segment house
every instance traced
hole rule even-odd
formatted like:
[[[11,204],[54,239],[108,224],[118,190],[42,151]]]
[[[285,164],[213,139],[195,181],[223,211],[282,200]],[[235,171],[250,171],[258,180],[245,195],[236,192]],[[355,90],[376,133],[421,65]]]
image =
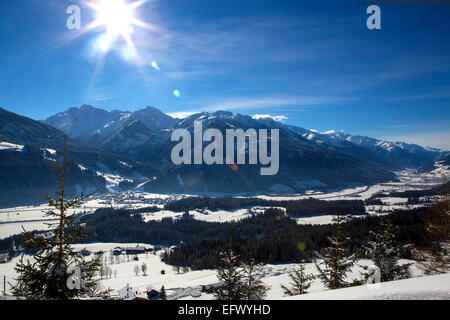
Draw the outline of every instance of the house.
[[[128,286],[130,285],[128,283],[124,288],[117,290],[118,295],[117,298],[121,300],[132,300],[136,298],[137,296],[136,292],[134,291],[132,287]]]
[[[158,299],[159,295],[159,292],[152,287],[153,286],[149,286],[146,288],[147,292],[147,296],[148,300],[154,300]]]
[[[213,283],[215,284],[202,285],[202,287],[201,291],[207,293],[211,293],[215,290],[213,289],[219,289],[223,287],[224,286],[220,283]]]
[[[154,246],[153,250],[156,251],[158,251],[162,249],[162,246],[160,245],[154,245]]]
[[[81,252],[81,255],[86,256],[90,256],[91,254],[91,252],[85,248],[85,250],[84,248]]]
[[[145,254],[145,248],[141,247],[129,247],[125,249],[126,254],[129,255]]]
[[[3,253],[5,254],[0,254],[0,263],[5,263],[9,261],[10,260],[9,258],[9,254],[7,253]]]
[[[123,253],[122,249],[118,248],[120,249],[115,248],[112,253],[112,255],[117,256],[122,254]]]
[[[152,299],[157,299],[159,296],[159,292],[153,289],[149,291],[147,291],[147,296],[149,300]]]

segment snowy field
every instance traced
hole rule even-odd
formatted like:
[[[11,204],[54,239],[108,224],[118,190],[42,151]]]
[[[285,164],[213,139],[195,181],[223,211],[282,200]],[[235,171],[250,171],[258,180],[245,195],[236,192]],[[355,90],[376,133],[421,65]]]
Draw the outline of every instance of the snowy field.
[[[318,292],[290,297],[285,298],[288,300],[450,300],[450,274],[428,276],[402,280],[381,283],[372,285]]]
[[[106,252],[104,257],[108,267],[112,270],[112,276],[101,279],[102,287],[114,289],[112,296],[118,296],[117,290],[123,289],[128,285],[136,296],[146,297],[146,289],[154,289],[158,291],[164,285],[169,299],[198,299],[203,300],[214,299],[212,294],[201,292],[202,286],[218,283],[215,270],[204,270],[183,272],[179,273],[170,266],[160,261],[159,255],[163,250],[158,251],[156,255],[152,253],[138,255],[138,261],[134,261],[132,256],[121,255],[119,259],[114,256],[114,263],[110,263],[110,250],[118,246],[123,247],[134,247],[138,245],[147,248],[153,245],[132,243],[127,244],[111,243],[97,243],[93,244],[74,245],[77,250],[87,249],[92,252],[102,250]],[[327,291],[319,279],[314,280],[307,295],[292,297],[288,299],[400,299],[407,298],[416,299],[449,298],[450,286],[450,274],[432,277],[424,277],[421,271],[413,265],[411,269],[411,275],[416,278],[412,279],[379,284],[370,286],[366,285],[335,291]],[[290,281],[288,273],[296,264],[271,264],[264,267],[266,276],[263,281],[270,286],[267,296],[268,300],[286,299],[280,285],[289,285]],[[0,276],[6,276],[8,282],[13,283],[16,276],[14,267],[20,257],[16,257],[11,261],[0,265]],[[362,269],[358,266],[354,266],[351,273],[347,275],[347,280],[362,279],[360,273]],[[306,273],[318,274],[313,263],[307,263],[305,269]],[[145,276],[140,269],[137,276],[134,270],[135,266],[141,267],[144,262],[148,269]],[[358,265],[371,265],[369,260],[359,260]],[[408,260],[400,260],[400,264],[413,262]],[[25,261],[28,257],[32,261],[31,256],[26,256]],[[161,270],[165,270],[165,274],[161,274]],[[7,285],[7,294],[10,289]],[[85,259],[92,259],[92,256]]]
[[[305,217],[292,217],[292,219],[296,220],[297,224],[302,225],[310,224],[313,225],[320,225],[331,224],[333,223],[332,219],[337,215],[317,215],[319,216]],[[365,215],[353,215],[346,218],[346,221],[353,219],[363,218],[367,216]]]
[[[305,199],[310,197],[323,200],[365,200],[377,193],[399,191],[428,189],[442,182],[450,176],[450,171],[448,167],[438,165],[433,172],[420,174],[413,170],[408,170],[396,172],[399,182],[382,183],[371,186],[357,186],[348,189],[325,192],[314,190],[309,190],[302,194],[282,195],[260,195],[259,198],[270,200],[290,200]],[[77,213],[92,214],[96,209],[109,207],[118,208],[136,209],[151,206],[156,206],[162,210],[154,213],[143,214],[143,219],[147,221],[154,220],[158,221],[166,217],[178,219],[182,216],[183,212],[176,212],[163,210],[163,206],[168,202],[195,195],[187,194],[163,194],[147,193],[139,191],[125,191],[98,195],[94,196],[80,206],[69,210],[69,214]],[[22,226],[28,231],[47,229],[44,212],[50,209],[45,203],[39,206],[25,206],[0,209],[0,239],[22,232]],[[221,210],[217,211],[203,210],[195,210],[190,212],[196,220],[211,222],[221,222],[236,221],[251,216],[250,208],[253,212],[260,212],[265,209],[261,207],[255,207],[229,211]],[[374,205],[366,206],[366,211],[370,214],[386,213],[396,209],[413,208],[421,205],[406,205],[406,198],[382,197],[383,205]],[[331,223],[332,211],[327,215],[312,217],[294,217],[298,224],[324,224]],[[16,148],[17,146],[4,145],[4,148]],[[220,196],[213,193],[208,196]]]
[[[189,211],[190,214],[194,219],[207,222],[227,222],[238,221],[242,219],[250,217],[254,214],[259,213],[263,213],[267,209],[272,207],[255,206],[255,207],[244,208],[231,211],[221,210],[216,211],[204,210],[193,210]],[[163,218],[170,217],[174,219],[179,219],[183,216],[183,212],[175,212],[167,210],[162,210],[157,212],[151,213],[146,213],[142,214],[143,220],[147,222],[148,221],[159,221]],[[279,207],[275,207],[281,210],[286,211],[286,209]]]
[[[395,172],[399,181],[397,182],[389,182],[381,183],[370,186],[356,186],[352,188],[327,192],[323,192],[314,190],[307,190],[304,194],[282,195],[262,195],[257,197],[269,200],[292,200],[312,198],[324,200],[365,200],[380,192],[387,193],[395,191],[419,190],[428,189],[436,185],[449,180],[450,176],[450,168],[441,166],[429,173],[418,173],[414,170],[407,170]],[[395,202],[396,197],[394,200],[389,200]]]

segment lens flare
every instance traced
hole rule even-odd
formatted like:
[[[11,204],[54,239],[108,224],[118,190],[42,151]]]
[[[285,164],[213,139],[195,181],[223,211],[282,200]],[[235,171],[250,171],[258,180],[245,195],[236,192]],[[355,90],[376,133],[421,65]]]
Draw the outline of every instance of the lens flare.
[[[179,89],[178,91],[177,89],[173,91],[173,95],[178,98],[182,97],[181,96],[180,91],[179,93]]]
[[[156,61],[153,61],[152,60],[151,65],[155,70],[159,71],[160,69],[160,67],[158,65]]]
[[[306,248],[306,243],[304,242],[298,242],[297,245],[297,249],[300,251],[304,251]]]

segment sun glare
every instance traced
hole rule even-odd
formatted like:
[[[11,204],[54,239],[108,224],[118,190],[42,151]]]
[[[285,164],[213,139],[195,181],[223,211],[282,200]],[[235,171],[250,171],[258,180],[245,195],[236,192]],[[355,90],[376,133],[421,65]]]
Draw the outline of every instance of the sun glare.
[[[138,0],[134,2],[127,2],[127,0],[91,0],[84,2],[90,7],[95,10],[97,18],[92,24],[93,26],[106,28],[105,35],[99,39],[98,47],[104,52],[108,51],[118,36],[122,36],[125,40],[130,48],[134,50],[134,45],[131,36],[134,30],[133,25],[151,30],[155,30],[153,26],[149,24],[139,20],[133,16],[133,11],[150,0]]]
[[[98,21],[100,25],[106,26],[107,32],[113,35],[127,35],[133,32],[131,26],[133,17],[132,16],[132,8],[128,5],[122,0],[103,0],[98,7]]]

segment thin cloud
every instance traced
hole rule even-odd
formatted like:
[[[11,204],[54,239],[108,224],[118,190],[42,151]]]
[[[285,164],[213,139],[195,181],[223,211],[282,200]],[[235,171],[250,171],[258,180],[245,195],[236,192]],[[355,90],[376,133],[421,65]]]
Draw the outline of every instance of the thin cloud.
[[[302,106],[325,105],[336,104],[351,100],[351,98],[316,96],[298,96],[294,97],[290,97],[286,98],[282,97],[256,97],[252,98],[244,97],[238,97],[210,104],[205,107],[205,111],[228,110],[250,109],[259,108],[274,108],[282,106]]]
[[[183,119],[188,117],[194,114],[198,113],[199,112],[191,111],[187,111],[183,112],[180,112],[166,113],[173,118],[179,119]]]
[[[450,150],[450,130],[439,130],[441,131],[425,132],[417,132],[401,134],[398,134],[394,136],[384,137],[379,138],[390,141],[401,141],[414,144],[420,145],[424,147],[428,147],[439,148],[445,150]]]
[[[288,117],[283,115],[278,115],[274,116],[269,114],[254,114],[252,117],[252,118],[258,120],[256,119],[261,119],[270,118],[276,121],[282,122],[283,121],[288,119]]]

